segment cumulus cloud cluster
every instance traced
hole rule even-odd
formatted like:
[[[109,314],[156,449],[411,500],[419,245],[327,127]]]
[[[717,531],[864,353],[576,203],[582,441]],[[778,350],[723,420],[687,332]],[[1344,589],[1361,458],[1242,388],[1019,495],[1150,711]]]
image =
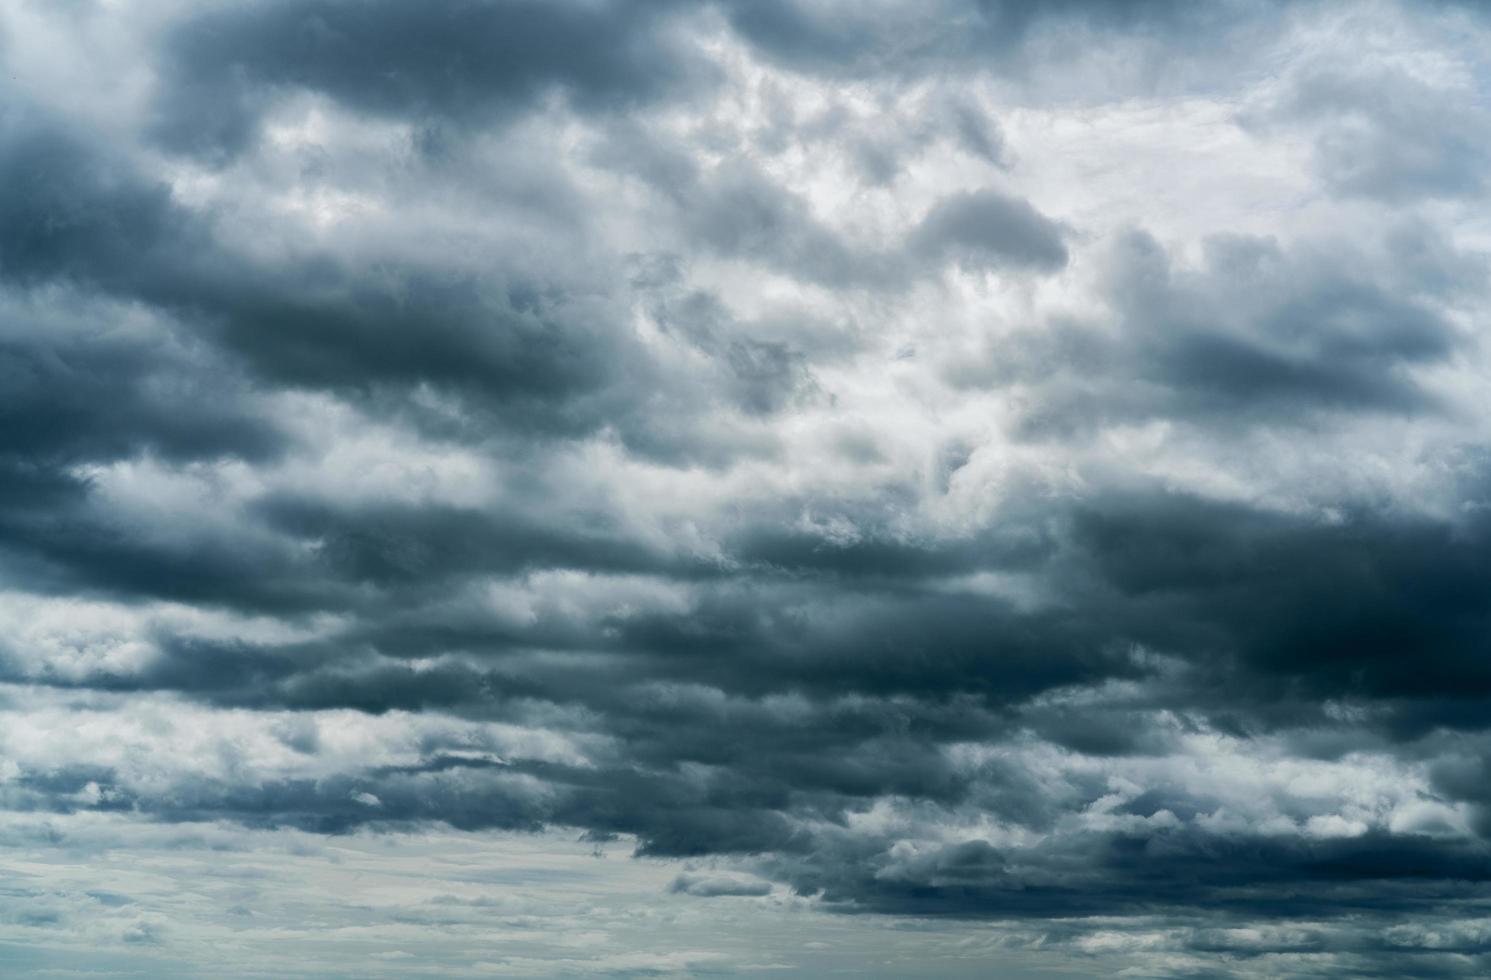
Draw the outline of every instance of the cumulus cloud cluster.
[[[1077,976],[1483,976],[1491,967],[1491,432],[1486,428],[1488,23],[1472,4],[729,0],[18,2],[0,6],[0,632],[0,822],[13,841],[157,855],[229,837],[243,853],[369,841],[570,840],[665,862],[648,893],[659,908],[751,906],[710,926],[746,935],[781,917],[878,917],[912,931],[977,923],[957,969],[1014,971],[1036,949]],[[696,936],[671,951],[535,947],[497,962],[456,947],[385,962],[309,950],[319,975],[656,973],[825,968],[808,948],[756,960]],[[46,891],[44,877],[0,895],[0,939],[19,948],[150,947],[153,971],[197,960],[171,910],[100,925],[140,895]],[[927,962],[868,958],[850,969],[909,976]],[[562,905],[564,884],[545,878],[523,886]],[[585,928],[532,915],[533,935]],[[466,895],[461,924],[480,922],[485,897]]]

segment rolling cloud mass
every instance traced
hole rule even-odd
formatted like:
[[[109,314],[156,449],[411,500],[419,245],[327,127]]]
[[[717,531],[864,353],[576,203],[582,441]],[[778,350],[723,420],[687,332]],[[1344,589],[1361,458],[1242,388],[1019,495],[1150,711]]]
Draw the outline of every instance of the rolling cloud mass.
[[[0,0],[0,962],[6,975],[189,977],[719,976],[1317,978],[1491,976],[1491,76],[1491,19],[1477,3],[1003,0]]]

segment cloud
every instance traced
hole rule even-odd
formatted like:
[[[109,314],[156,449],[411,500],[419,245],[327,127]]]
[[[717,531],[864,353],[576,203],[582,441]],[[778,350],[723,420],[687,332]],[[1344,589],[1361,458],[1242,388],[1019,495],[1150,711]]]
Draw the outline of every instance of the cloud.
[[[1005,338],[981,363],[964,360],[949,367],[950,380],[960,385],[995,384],[1028,386],[1042,394],[1026,420],[1032,434],[1105,425],[1122,418],[1168,418],[1187,424],[1307,424],[1328,413],[1435,413],[1448,409],[1418,378],[1429,369],[1452,359],[1468,340],[1431,298],[1440,284],[1418,280],[1402,261],[1397,238],[1369,248],[1331,240],[1284,250],[1275,240],[1222,235],[1205,240],[1201,268],[1180,266],[1152,235],[1135,229],[1121,234],[1110,246],[1102,276],[1113,318],[1085,320],[1066,318]]]
[[[1474,104],[1452,80],[1372,68],[1364,70],[1331,65],[1300,75],[1286,99],[1271,115],[1281,123],[1314,127],[1314,164],[1328,184],[1342,192],[1396,201],[1478,195],[1487,147],[1475,135],[1480,125]]]
[[[993,190],[951,196],[939,202],[924,218],[912,236],[914,250],[932,259],[949,258],[968,269],[1007,264],[1051,270],[1063,268],[1068,258],[1059,227],[1025,202],[1008,198]]]
[[[428,963],[442,974],[745,971],[1194,976],[1473,976],[1491,955],[1481,916],[1491,882],[1485,392],[1484,23],[1454,6],[1131,3],[363,3],[270,1],[245,5],[20,7],[0,14],[10,71],[0,157],[0,838],[29,850],[0,901],[0,942],[27,951],[24,968],[200,974],[201,951],[240,936],[246,972]],[[70,857],[110,873],[46,888],[32,866]],[[307,921],[336,933],[293,964],[264,937],[298,936]],[[191,889],[158,878],[172,852],[192,871]]]
[[[675,4],[600,3],[453,3],[418,12],[396,3],[356,4],[333,1],[320,3],[265,3],[246,8],[210,9],[172,28],[164,47],[165,79],[160,86],[153,132],[167,147],[218,159],[243,151],[253,138],[260,116],[277,96],[300,89],[323,94],[356,110],[391,115],[417,114],[458,124],[522,113],[551,93],[560,93],[582,109],[624,108],[701,79],[684,51],[673,48],[661,23]]]
[[[668,891],[675,893],[686,894],[704,898],[725,897],[762,897],[771,893],[770,883],[742,881],[727,877],[704,877],[692,875],[680,875],[671,882]]]

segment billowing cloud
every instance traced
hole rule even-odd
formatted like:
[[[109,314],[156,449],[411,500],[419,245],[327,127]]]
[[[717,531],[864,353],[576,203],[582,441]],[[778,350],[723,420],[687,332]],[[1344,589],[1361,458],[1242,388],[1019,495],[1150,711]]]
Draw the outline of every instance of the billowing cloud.
[[[13,885],[0,890],[0,938],[25,970],[200,975],[230,939],[241,975],[686,975],[775,969],[793,975],[1479,976],[1491,965],[1490,435],[1486,430],[1485,20],[1469,5],[889,2],[266,2],[15,5],[0,12],[8,97],[0,117],[0,829]]]

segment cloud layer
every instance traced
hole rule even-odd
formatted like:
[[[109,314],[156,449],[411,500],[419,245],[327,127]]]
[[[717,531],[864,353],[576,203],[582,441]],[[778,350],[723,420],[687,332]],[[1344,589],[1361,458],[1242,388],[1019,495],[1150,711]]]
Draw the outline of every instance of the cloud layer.
[[[1482,976],[1491,966],[1491,443],[1485,419],[1487,24],[1473,5],[1365,3],[796,2],[99,2],[3,7],[6,92],[0,134],[0,829],[36,863],[65,867],[49,848],[180,861],[179,881],[206,881],[213,846],[274,866],[278,889],[350,930],[393,916],[417,950],[308,944],[295,961],[311,975],[666,975],[747,970],[953,976],[1048,967],[1076,976]],[[191,973],[223,931],[120,871],[87,893],[63,869],[0,895],[0,941],[31,951],[24,967]],[[465,929],[489,913],[459,864],[462,848],[524,845],[569,869],[522,884],[534,909],[489,911],[521,940],[498,956]],[[317,889],[339,840],[373,876],[405,874],[379,847],[426,849],[450,880],[355,909]],[[693,923],[674,947],[601,901],[588,924],[564,884],[611,873],[640,907]],[[248,928],[242,975],[291,970]],[[775,928],[800,944],[763,959],[754,936]],[[899,953],[868,921],[907,931]]]

